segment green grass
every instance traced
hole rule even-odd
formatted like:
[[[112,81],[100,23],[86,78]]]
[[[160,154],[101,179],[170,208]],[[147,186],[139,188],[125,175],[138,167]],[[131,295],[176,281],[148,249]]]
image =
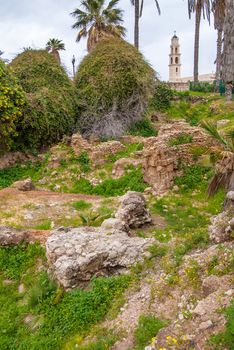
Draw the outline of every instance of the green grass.
[[[52,228],[52,224],[51,220],[47,219],[43,221],[39,224],[35,226],[35,229],[40,230],[50,230]]]
[[[0,323],[0,338],[1,350],[40,350],[44,349],[57,350],[61,349],[74,334],[79,335],[81,338],[88,334],[92,327],[105,316],[110,309],[114,299],[120,297],[131,281],[131,277],[126,275],[117,277],[105,278],[99,278],[92,281],[88,290],[77,289],[70,292],[64,293],[49,277],[44,269],[40,268],[39,260],[44,262],[44,251],[38,244],[32,244],[28,245],[22,245],[12,248],[0,248],[0,302],[1,306]],[[25,287],[25,293],[19,294],[18,287],[19,283],[23,283]],[[93,349],[102,349],[106,342],[100,340],[99,345]],[[26,315],[31,315],[31,319],[27,325],[24,322]],[[13,283],[9,284],[2,283],[6,278],[11,279]]]
[[[76,210],[84,210],[88,209],[92,207],[92,204],[84,200],[78,200],[80,201],[73,202],[72,205]]]
[[[0,169],[0,189],[3,188],[11,186],[14,182],[23,179],[30,177],[34,180],[38,179],[40,175],[42,168],[42,163],[39,162],[33,163],[30,163],[30,162],[25,165],[16,165],[16,166],[3,169]]]
[[[143,144],[141,143],[131,143],[129,144],[125,144],[125,149],[114,154],[111,154],[107,156],[106,161],[109,162],[113,163],[122,158],[126,158],[130,156],[136,152],[142,150],[143,148]]]
[[[153,316],[149,315],[150,316],[140,316],[138,326],[134,334],[135,342],[136,346],[135,346],[134,350],[144,350],[145,346],[149,345],[151,343],[151,339],[155,337],[161,328],[165,327],[167,324],[167,322],[161,320]]]
[[[129,167],[129,168],[125,175],[117,179],[108,179],[104,180],[100,185],[94,186],[86,179],[82,178],[74,184],[71,190],[72,193],[76,193],[93,194],[103,196],[105,197],[122,195],[129,190],[134,191],[143,192],[147,186],[144,182],[142,172],[140,168]]]
[[[211,341],[210,341],[213,346],[213,350],[221,350],[225,348],[225,349],[232,350],[234,349],[234,299],[232,299],[232,301],[230,305],[224,312],[227,322],[225,327],[225,331],[216,335],[211,337]]]

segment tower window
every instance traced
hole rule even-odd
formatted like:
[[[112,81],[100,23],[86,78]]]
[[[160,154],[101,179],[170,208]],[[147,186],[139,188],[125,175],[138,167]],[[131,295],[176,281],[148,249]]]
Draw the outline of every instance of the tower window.
[[[175,63],[178,64],[178,57],[175,58]]]
[[[178,51],[176,46],[175,51],[176,55]]]
[[[173,64],[173,58],[171,56],[171,64]]]
[[[176,68],[176,72],[178,72],[178,68]]]

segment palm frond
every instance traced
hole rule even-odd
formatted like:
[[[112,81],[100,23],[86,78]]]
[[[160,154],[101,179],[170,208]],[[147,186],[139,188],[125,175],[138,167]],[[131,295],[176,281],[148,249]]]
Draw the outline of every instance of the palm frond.
[[[209,134],[223,145],[226,147],[228,147],[228,143],[225,139],[219,132],[215,124],[211,123],[207,121],[201,121],[201,125]]]

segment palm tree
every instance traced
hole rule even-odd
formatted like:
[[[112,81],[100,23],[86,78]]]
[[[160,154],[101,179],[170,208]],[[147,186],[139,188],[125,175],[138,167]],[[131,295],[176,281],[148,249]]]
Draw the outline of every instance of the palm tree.
[[[222,73],[222,77],[226,84],[226,92],[227,100],[232,100],[232,92],[234,77],[234,24],[233,20],[234,16],[234,1],[232,0],[225,0],[226,7],[225,11],[224,32],[224,47],[223,52]]]
[[[220,187],[224,187],[228,191],[234,191],[234,130],[231,131],[224,135],[219,132],[216,125],[207,121],[203,121],[201,124],[206,131],[216,140],[217,140],[224,150],[221,154],[221,158],[216,162],[215,169],[215,174],[211,181],[209,185],[208,191],[208,195],[211,196],[215,194]]]
[[[214,16],[214,26],[217,31],[217,47],[216,68],[216,78],[217,86],[219,86],[219,84],[221,77],[221,73],[222,55],[222,51],[223,31],[225,15],[225,1],[223,0],[214,0],[213,4],[212,9]]]
[[[65,50],[65,46],[63,42],[62,41],[58,39],[52,38],[51,40],[50,38],[46,45],[46,50],[53,55],[58,62],[60,65],[61,63],[61,61],[59,51],[64,50]]]
[[[121,24],[123,21],[123,11],[115,6],[119,3],[119,0],[110,0],[105,8],[105,0],[83,0],[81,3],[83,10],[77,8],[70,14],[77,19],[72,28],[79,30],[76,41],[79,42],[83,38],[88,37],[87,44],[87,49],[89,53],[95,46],[98,42],[104,38],[111,37],[124,37],[126,30]]]
[[[139,48],[139,21],[141,16],[142,16],[144,4],[144,0],[141,0],[141,3],[140,0],[130,0],[132,5],[134,6],[135,12],[135,21],[134,38],[134,44],[137,49]],[[156,5],[159,15],[161,14],[160,5],[159,7],[159,2],[156,0],[155,1]]]
[[[195,12],[195,32],[194,53],[194,82],[198,82],[199,78],[198,68],[199,60],[199,50],[200,32],[200,28],[201,18],[202,12],[204,18],[206,17],[210,24],[210,18],[211,6],[213,2],[213,0],[188,0],[188,5],[189,17],[191,20],[191,14]]]

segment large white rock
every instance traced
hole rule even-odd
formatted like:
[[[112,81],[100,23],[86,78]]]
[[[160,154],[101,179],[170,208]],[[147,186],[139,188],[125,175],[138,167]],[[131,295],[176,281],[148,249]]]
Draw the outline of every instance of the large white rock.
[[[124,272],[138,261],[142,261],[145,255],[148,256],[147,248],[152,244],[152,239],[134,238],[130,238],[126,232],[118,231],[111,234],[100,228],[86,227],[78,227],[80,228],[62,229],[54,231],[47,241],[46,246],[46,254],[50,268],[56,280],[66,289],[85,286],[93,276],[107,276]]]
[[[151,216],[150,216],[149,212],[146,207],[146,202],[144,197],[141,193],[132,191],[128,191],[124,196],[120,197],[120,206],[117,211],[115,217],[123,222],[129,226],[129,228],[137,228],[150,223],[152,222]]]

